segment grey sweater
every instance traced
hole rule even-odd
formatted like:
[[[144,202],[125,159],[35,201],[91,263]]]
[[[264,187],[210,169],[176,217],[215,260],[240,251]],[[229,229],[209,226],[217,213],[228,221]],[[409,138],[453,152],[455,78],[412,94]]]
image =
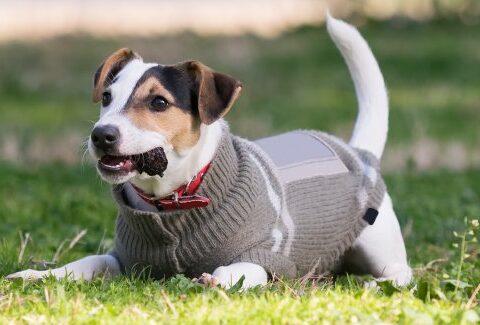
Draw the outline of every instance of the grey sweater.
[[[116,229],[115,249],[111,252],[119,261],[126,273],[144,271],[156,278],[167,277],[177,273],[183,273],[189,276],[198,276],[204,272],[212,273],[216,267],[237,262],[249,262],[261,265],[269,272],[280,276],[297,277],[308,273],[321,274],[331,270],[365,227],[372,223],[385,192],[385,186],[379,172],[378,161],[371,153],[351,148],[340,140],[327,134],[313,131],[298,131],[260,140],[255,143],[233,136],[226,129],[211,165],[196,193],[211,198],[211,203],[207,207],[190,209],[153,212],[143,210],[127,199],[132,189],[129,184],[114,187],[113,193],[119,207]]]

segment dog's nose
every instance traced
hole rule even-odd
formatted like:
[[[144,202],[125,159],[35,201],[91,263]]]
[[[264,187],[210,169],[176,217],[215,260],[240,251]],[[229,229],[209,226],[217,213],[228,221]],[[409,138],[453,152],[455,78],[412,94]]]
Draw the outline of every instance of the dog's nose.
[[[91,134],[91,138],[92,142],[97,148],[101,149],[106,152],[111,151],[119,141],[120,135],[119,129],[115,126],[111,125],[102,125],[94,128]]]

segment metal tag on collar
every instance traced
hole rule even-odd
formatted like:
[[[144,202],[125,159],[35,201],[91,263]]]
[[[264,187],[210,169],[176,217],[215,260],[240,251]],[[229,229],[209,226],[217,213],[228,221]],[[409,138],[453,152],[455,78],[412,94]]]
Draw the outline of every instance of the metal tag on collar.
[[[173,202],[174,202],[177,209],[181,208],[180,207],[179,200],[179,196],[177,191],[176,191],[172,193],[173,197]]]
[[[194,175],[188,182],[185,187],[185,193],[188,195],[192,194],[190,193],[190,189],[189,189],[191,184],[197,177],[197,175]]]

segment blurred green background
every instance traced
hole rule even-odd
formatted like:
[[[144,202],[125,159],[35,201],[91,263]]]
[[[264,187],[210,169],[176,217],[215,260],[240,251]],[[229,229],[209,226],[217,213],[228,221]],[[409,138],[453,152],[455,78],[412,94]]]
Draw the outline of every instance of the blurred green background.
[[[205,37],[190,33],[172,36],[99,38],[83,35],[64,36],[53,39],[31,42],[11,42],[0,45],[0,59],[2,64],[0,75],[0,153],[4,160],[27,163],[59,161],[74,164],[81,160],[82,145],[99,113],[98,106],[91,104],[92,75],[98,65],[114,50],[127,46],[140,53],[146,61],[169,63],[190,59],[200,60],[217,70],[233,75],[242,81],[245,87],[239,100],[227,118],[235,132],[249,139],[296,128],[311,128],[329,131],[348,139],[356,114],[356,99],[352,83],[343,60],[322,26],[297,28],[271,40],[250,35],[231,37]],[[480,82],[479,26],[467,26],[456,21],[437,21],[429,23],[387,21],[383,22],[369,22],[360,28],[378,58],[388,86],[391,106],[389,140],[383,167],[389,171],[411,167],[421,169],[444,167],[459,169],[480,165],[480,151],[478,144],[480,139],[478,95]]]
[[[268,37],[251,32],[234,35],[210,35],[187,31],[177,34],[134,35],[136,30],[127,35],[97,36],[83,32],[36,39],[13,38],[0,43],[0,238],[0,273],[10,272],[17,268],[16,257],[19,245],[19,233],[29,232],[34,240],[24,255],[40,259],[49,259],[64,239],[74,237],[82,228],[89,231],[72,253],[65,256],[67,260],[108,248],[113,236],[115,208],[109,197],[109,187],[98,179],[88,156],[83,160],[84,144],[100,109],[90,101],[93,73],[100,63],[115,49],[127,46],[141,54],[145,60],[167,64],[189,59],[200,60],[217,70],[233,75],[242,81],[245,87],[241,97],[227,118],[234,132],[251,139],[297,128],[322,129],[348,139],[357,113],[354,89],[345,64],[321,23],[309,22]],[[388,87],[391,105],[389,138],[382,165],[400,218],[412,262],[421,263],[445,254],[446,242],[452,231],[463,225],[463,217],[480,217],[480,127],[479,91],[480,87],[480,30],[478,1],[426,1],[432,10],[420,17],[413,11],[368,11],[364,4],[371,1],[343,1],[337,9],[342,17],[358,26],[378,59]],[[412,1],[376,2],[378,6],[394,2],[415,5]]]

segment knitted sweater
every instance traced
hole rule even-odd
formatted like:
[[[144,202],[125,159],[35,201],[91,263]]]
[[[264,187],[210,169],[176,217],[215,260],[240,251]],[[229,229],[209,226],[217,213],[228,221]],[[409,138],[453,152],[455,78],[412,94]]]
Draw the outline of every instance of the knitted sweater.
[[[385,192],[385,186],[378,172],[378,161],[371,153],[351,148],[340,140],[324,133],[312,131],[299,131],[261,140],[254,143],[232,135],[226,129],[211,165],[196,193],[210,198],[211,202],[207,207],[184,210],[148,211],[127,200],[132,191],[131,185],[125,184],[114,187],[113,193],[119,207],[116,229],[115,247],[111,254],[117,258],[126,273],[145,271],[156,279],[179,273],[197,277],[204,272],[212,273],[216,267],[237,262],[249,262],[261,265],[270,273],[291,278],[308,274],[321,274],[332,270],[343,254],[353,243],[364,227],[373,222],[371,211],[378,208]]]

